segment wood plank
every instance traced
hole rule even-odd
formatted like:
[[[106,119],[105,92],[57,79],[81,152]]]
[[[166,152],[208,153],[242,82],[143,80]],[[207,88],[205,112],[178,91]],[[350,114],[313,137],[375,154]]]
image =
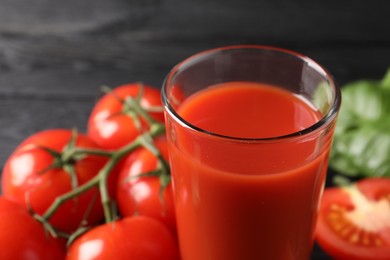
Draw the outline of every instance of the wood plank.
[[[75,127],[81,131],[85,131],[88,117],[95,100],[80,100],[44,99],[39,100],[33,99],[8,99],[0,99],[0,124],[2,127],[0,133],[0,142],[1,146],[0,153],[0,165],[2,166],[7,158],[20,142],[32,134],[42,130],[54,128],[64,128],[71,129]]]
[[[200,50],[180,48],[180,44],[176,43],[164,48],[161,55],[155,53],[151,55],[153,48],[133,51],[134,56],[125,58],[126,49],[119,49],[114,52],[106,54],[105,66],[90,57],[85,56],[81,50],[77,57],[88,65],[80,67],[74,65],[74,59],[63,53],[57,55],[63,55],[62,64],[57,64],[51,57],[39,58],[34,58],[35,62],[39,62],[42,67],[34,67],[29,69],[11,68],[0,70],[0,96],[16,97],[20,95],[26,97],[48,97],[53,96],[72,99],[76,98],[93,98],[97,96],[99,86],[106,85],[113,87],[124,83],[140,81],[160,88],[165,76],[174,64]],[[362,78],[381,78],[389,67],[390,45],[376,48],[359,47],[355,48],[333,47],[325,48],[304,48],[297,46],[293,50],[300,52],[312,58],[327,68],[335,77],[337,81],[341,84]],[[23,63],[24,58],[20,57],[18,64]],[[140,56],[139,52],[151,53]]]
[[[378,34],[389,40],[389,36],[380,29],[385,25],[389,26],[387,13],[389,6],[389,2],[384,0],[378,0],[368,6],[365,1],[338,1],[334,0],[324,1],[312,1],[308,0],[292,1],[280,0],[266,1],[244,0],[240,1],[232,0],[204,0],[192,1],[170,0],[161,1],[157,0],[140,0],[136,1],[118,0],[105,1],[101,0],[85,0],[81,2],[76,0],[59,1],[41,0],[29,6],[29,0],[7,0],[0,3],[0,32],[15,33],[29,35],[56,35],[69,36],[69,34],[98,33],[140,32],[152,39],[156,35],[240,35],[258,35],[262,37],[280,38],[286,41],[340,40],[357,41],[373,41]]]
[[[342,70],[348,70],[352,62],[352,68],[359,67],[376,68],[375,64],[366,67],[365,58],[370,62],[378,62],[375,57],[379,55],[389,57],[390,34],[386,33],[390,28],[386,10],[390,9],[390,1],[378,1],[367,8],[363,2],[357,1],[352,5],[347,1],[334,1],[318,2],[306,0],[295,2],[279,0],[269,1],[242,1],[228,0],[188,1],[172,0],[164,1],[150,0],[136,1],[114,0],[108,3],[102,0],[93,1],[89,0],[82,4],[74,0],[59,4],[48,0],[42,0],[32,7],[24,0],[9,2],[0,3],[0,68],[19,71],[27,71],[51,68],[67,68],[77,70],[93,70],[97,67],[108,67],[120,70],[126,70],[135,75],[146,73],[164,73],[177,62],[198,51],[224,45],[239,44],[263,44],[279,46],[311,54],[314,59],[323,57],[332,66],[341,63]],[[383,63],[387,59],[378,59]]]
[[[123,84],[133,82],[142,82],[160,89],[166,70],[159,70],[154,72],[141,70],[135,71],[121,69],[117,69],[109,67],[100,67],[96,66],[88,70],[70,69],[66,67],[56,68],[39,69],[30,71],[18,70],[6,70],[0,71],[0,97],[7,98],[47,98],[53,97],[59,99],[93,99],[100,96],[100,86],[105,85],[110,87],[114,87]]]

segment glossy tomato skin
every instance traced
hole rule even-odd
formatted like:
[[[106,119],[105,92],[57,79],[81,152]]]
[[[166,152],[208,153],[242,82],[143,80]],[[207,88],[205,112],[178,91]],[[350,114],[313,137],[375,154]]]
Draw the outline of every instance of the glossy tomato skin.
[[[171,183],[164,189],[162,199],[160,193],[161,185],[158,177],[136,177],[140,174],[150,172],[156,169],[158,161],[156,157],[151,152],[145,148],[140,148],[127,157],[122,168],[119,173],[117,191],[117,196],[118,207],[121,215],[126,216],[142,215],[151,217],[157,219],[166,224],[173,233],[176,234],[176,225],[175,210],[172,191],[172,187]],[[168,156],[167,143],[165,138],[157,138],[154,143],[163,156],[165,160],[168,160]]]
[[[117,149],[133,141],[142,131],[136,127],[133,118],[123,113],[124,106],[123,105],[118,98],[125,100],[127,96],[136,97],[142,88],[143,94],[141,100],[141,106],[146,109],[153,107],[162,107],[160,91],[148,85],[143,85],[139,83],[128,84],[122,85],[114,89],[112,93],[109,93],[103,96],[95,105],[88,120],[88,135],[97,143],[102,147],[108,149]],[[151,112],[149,113],[156,121],[163,123],[164,121],[164,117],[163,110],[159,112]],[[141,120],[142,124],[142,129],[148,129],[148,125],[145,120]]]
[[[372,201],[378,201],[382,200],[385,204],[387,200],[387,209],[378,211],[388,215],[383,216],[381,220],[387,220],[387,224],[383,225],[383,221],[377,221],[375,214],[371,214],[372,219],[371,223],[376,224],[382,222],[380,230],[371,231],[355,225],[350,221],[346,220],[345,215],[358,208],[351,199],[351,195],[340,188],[333,187],[327,188],[324,192],[316,229],[316,239],[321,248],[335,259],[346,260],[390,260],[390,191],[390,179],[382,178],[372,178],[363,180],[357,183],[357,187],[362,194],[368,199]]]
[[[178,260],[179,256],[178,247],[173,236],[167,228],[160,222],[154,219],[141,216],[136,217],[129,217],[110,223],[105,224],[92,229],[75,240],[68,251],[66,260],[77,260],[81,259],[86,260],[98,259],[111,260],[123,259],[136,260]]]
[[[21,204],[27,208],[31,207],[34,212],[38,214],[43,214],[53,202],[55,198],[71,190],[71,182],[69,174],[61,168],[52,169],[44,172],[41,172],[53,163],[53,156],[38,146],[42,146],[60,152],[68,143],[72,137],[72,131],[64,129],[52,129],[36,133],[28,138],[19,145],[7,161],[4,168],[2,176],[2,189],[4,196]],[[88,224],[95,224],[102,220],[103,216],[103,212],[100,200],[99,192],[97,188],[93,188],[78,197],[65,202],[50,219],[50,223],[62,231],[71,232],[77,228],[85,217],[86,212],[92,203],[91,211],[86,219]],[[77,175],[78,183],[80,185],[88,181],[96,175],[106,162],[106,158],[99,156],[87,156],[74,164],[74,168]],[[93,148],[100,148],[94,142],[84,135],[78,134],[76,147]]]
[[[24,260],[59,260],[65,258],[65,252],[60,245],[59,241],[50,236],[44,229],[41,223],[37,222],[28,212],[27,210],[18,204],[1,196],[0,201],[0,259]]]

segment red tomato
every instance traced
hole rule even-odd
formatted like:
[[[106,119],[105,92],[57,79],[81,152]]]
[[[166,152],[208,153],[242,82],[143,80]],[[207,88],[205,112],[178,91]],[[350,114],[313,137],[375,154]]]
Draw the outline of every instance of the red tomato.
[[[39,214],[43,214],[58,196],[70,191],[72,188],[70,175],[62,168],[56,168],[41,172],[50,166],[54,160],[53,156],[48,152],[38,146],[42,146],[60,152],[68,144],[72,137],[72,133],[70,130],[56,129],[39,132],[33,135],[28,138],[21,144],[16,149],[7,161],[4,168],[2,176],[2,189],[4,196],[21,204]],[[100,200],[99,192],[97,188],[93,188],[78,197],[65,202],[50,219],[50,223],[59,229],[68,232],[75,231],[87,214],[86,223],[91,224],[95,224],[103,218],[103,212]],[[107,159],[99,156],[87,156],[73,163],[79,185],[85,183],[95,176],[107,161]],[[99,148],[95,143],[86,136],[79,134],[77,137],[76,146],[87,148]]]
[[[128,217],[121,220],[105,224],[92,229],[75,240],[75,241],[70,247],[67,254],[67,260],[73,260],[80,259],[87,260],[94,259],[115,260],[119,259],[144,260],[179,260],[178,247],[173,236],[170,232],[163,224],[156,220],[148,217],[139,216],[137,217]]]
[[[121,214],[125,216],[143,215],[158,219],[167,225],[175,235],[176,233],[176,226],[175,211],[172,192],[172,188],[171,183],[165,188],[162,199],[160,193],[161,186],[159,177],[135,177],[141,174],[153,171],[157,169],[158,159],[150,151],[145,148],[141,148],[130,154],[126,159],[118,177],[117,197],[118,207]],[[166,138],[160,138],[155,141],[156,146],[166,160],[168,160],[168,154]]]
[[[380,178],[372,178],[359,181],[356,186],[351,186],[343,188],[329,188],[325,190],[318,220],[316,234],[317,242],[328,254],[337,259],[349,260],[356,259],[369,260],[390,259],[390,179]]]
[[[158,107],[162,109],[161,99],[159,90],[147,85],[142,85],[138,83],[121,85],[114,89],[113,92],[105,95],[99,100],[93,109],[88,121],[88,135],[102,147],[108,149],[117,149],[131,142],[143,131],[148,129],[148,125],[145,120],[140,119],[141,125],[141,130],[137,127],[132,117],[126,113],[126,106],[123,102],[128,96],[135,98],[141,90],[141,85],[143,88],[143,93],[140,103],[142,107],[147,110],[153,107]],[[160,122],[164,122],[164,115],[162,110],[160,111],[147,113],[150,115],[156,120]]]
[[[23,207],[3,197],[0,197],[0,259],[16,259],[23,260],[38,259],[42,260],[51,259],[63,259],[65,255],[65,250],[62,249],[59,242],[48,234],[44,229],[41,223],[37,222]]]

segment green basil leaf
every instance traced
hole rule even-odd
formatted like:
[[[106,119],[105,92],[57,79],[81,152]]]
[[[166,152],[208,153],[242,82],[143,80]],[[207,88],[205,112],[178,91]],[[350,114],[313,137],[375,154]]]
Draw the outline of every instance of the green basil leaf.
[[[390,68],[389,68],[386,74],[382,80],[381,83],[382,88],[389,89],[390,89]]]
[[[359,177],[390,176],[390,68],[383,80],[379,81],[367,80],[362,80],[348,84],[342,88],[342,103],[335,132],[335,135],[330,160],[330,166],[340,173],[348,176]]]
[[[331,156],[331,166],[337,171],[349,176],[375,177],[384,176],[390,177],[390,123],[384,120],[383,123],[368,124],[350,131],[341,136],[337,136],[334,141]]]

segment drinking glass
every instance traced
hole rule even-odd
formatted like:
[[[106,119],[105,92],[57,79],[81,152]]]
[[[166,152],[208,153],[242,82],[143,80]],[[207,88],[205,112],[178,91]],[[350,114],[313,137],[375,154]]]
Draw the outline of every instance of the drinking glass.
[[[329,73],[320,65],[308,57],[288,50],[267,46],[245,46],[224,47],[205,51],[190,57],[181,62],[170,71],[163,84],[162,97],[165,109],[167,135],[177,220],[179,244],[183,260],[246,260],[309,259],[314,239],[314,231],[321,195],[324,188],[330,150],[337,116],[341,101],[340,90]],[[233,82],[237,86],[250,84],[292,95],[298,104],[304,104],[312,111],[307,116],[317,116],[313,123],[298,130],[281,134],[274,132],[270,124],[253,119],[253,123],[269,130],[269,136],[255,135],[248,136],[230,135],[223,131],[205,129],[186,117],[192,113],[196,116],[197,111],[217,107],[226,97],[216,94],[203,99],[194,97]],[[295,114],[296,106],[285,110],[282,103],[269,100],[267,110],[257,114],[279,112],[282,127],[290,121],[303,116]],[[230,126],[235,127],[251,113],[240,110],[245,102],[237,103],[233,100],[222,107],[221,118],[224,109],[233,106],[239,114],[233,113],[230,119]],[[203,111],[205,120],[208,113]]]

